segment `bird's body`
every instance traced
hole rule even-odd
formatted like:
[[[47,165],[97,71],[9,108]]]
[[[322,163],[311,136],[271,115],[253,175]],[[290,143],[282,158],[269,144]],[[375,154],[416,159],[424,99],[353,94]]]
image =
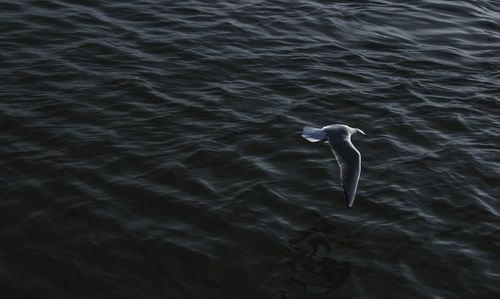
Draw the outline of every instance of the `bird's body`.
[[[358,133],[365,135],[363,131],[359,129],[340,124],[334,124],[319,129],[306,126],[304,127],[302,137],[311,142],[328,141],[339,165],[342,184],[347,205],[350,209],[354,202],[361,170],[361,156],[359,152],[354,146],[351,141],[351,136],[355,135]]]

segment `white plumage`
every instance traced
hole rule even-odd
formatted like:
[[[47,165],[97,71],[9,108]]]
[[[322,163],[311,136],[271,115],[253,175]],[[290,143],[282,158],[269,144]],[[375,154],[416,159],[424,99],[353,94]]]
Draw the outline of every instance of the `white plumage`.
[[[338,124],[326,126],[320,129],[307,126],[304,127],[302,137],[311,142],[328,141],[329,144],[340,168],[340,174],[347,205],[350,209],[353,205],[358,185],[358,183],[361,171],[361,156],[359,152],[354,146],[351,141],[351,136],[358,134],[366,135],[363,131],[357,128],[352,128],[346,125]]]

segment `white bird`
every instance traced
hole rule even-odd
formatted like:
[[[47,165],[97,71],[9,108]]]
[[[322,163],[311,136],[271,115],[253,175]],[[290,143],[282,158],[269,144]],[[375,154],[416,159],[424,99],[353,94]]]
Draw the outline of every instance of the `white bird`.
[[[330,145],[332,151],[340,167],[340,175],[347,206],[351,208],[353,205],[358,185],[358,183],[361,171],[361,156],[359,152],[354,146],[351,141],[351,136],[359,133],[363,135],[367,135],[363,131],[357,128],[352,128],[346,125],[340,124],[333,124],[320,129],[307,126],[304,125],[302,137],[311,142],[327,141]]]

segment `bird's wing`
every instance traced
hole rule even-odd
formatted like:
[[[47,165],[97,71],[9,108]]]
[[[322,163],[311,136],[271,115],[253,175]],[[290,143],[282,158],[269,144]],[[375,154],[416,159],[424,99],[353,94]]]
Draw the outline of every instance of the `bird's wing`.
[[[350,135],[345,135],[339,138],[329,138],[329,143],[339,165],[342,184],[347,205],[350,209],[354,202],[361,170],[361,155],[351,142]]]

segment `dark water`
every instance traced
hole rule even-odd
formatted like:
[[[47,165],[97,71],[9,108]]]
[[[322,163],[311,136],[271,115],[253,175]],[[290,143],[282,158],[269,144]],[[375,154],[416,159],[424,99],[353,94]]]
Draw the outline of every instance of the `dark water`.
[[[312,1],[112,1],[0,1],[1,190],[0,213],[0,290],[3,298],[481,298],[500,298],[500,85],[500,11],[497,1]],[[320,126],[341,122],[363,129],[369,136],[354,141],[363,156],[363,169],[354,209],[346,209],[335,162],[327,145],[309,143],[299,136],[303,124]]]

